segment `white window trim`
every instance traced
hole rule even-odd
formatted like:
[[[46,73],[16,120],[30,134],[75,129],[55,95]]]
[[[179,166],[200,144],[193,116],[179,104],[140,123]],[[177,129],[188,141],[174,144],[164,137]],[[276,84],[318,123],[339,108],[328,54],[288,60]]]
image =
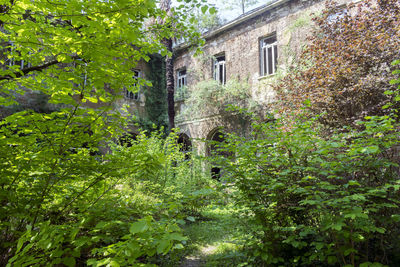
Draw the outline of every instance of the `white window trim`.
[[[221,84],[225,84],[226,82],[226,57],[225,60],[218,60],[219,57],[225,57],[225,55],[220,55],[222,56],[217,56],[215,60],[214,59],[213,75],[215,80],[220,82]],[[223,70],[222,73],[222,77],[220,77],[220,72],[219,70],[221,66]]]
[[[180,89],[184,87],[185,85],[186,87],[187,81],[187,74],[186,69],[181,69],[177,71],[177,88]],[[184,73],[184,74],[181,73],[185,72]]]
[[[4,61],[7,63],[4,63],[10,67],[15,66],[19,66],[21,70],[22,68],[23,70],[24,66],[28,68],[31,67],[31,63],[29,62],[27,63],[22,59],[19,61],[16,61],[14,57],[15,53],[15,46],[14,42],[10,41],[10,51],[9,56],[11,56]],[[28,55],[31,55],[31,52],[29,52]],[[16,64],[16,62],[20,63],[18,64]]]
[[[277,67],[277,59],[275,59],[275,50],[277,50],[277,40],[274,42],[266,44],[265,43],[264,41],[271,38],[276,37],[276,35],[272,35],[267,37],[260,40],[260,53],[261,71],[261,75],[262,77],[272,75],[276,73]],[[272,61],[272,69],[271,73],[270,73],[268,61],[268,49],[271,48],[272,53],[271,57]]]

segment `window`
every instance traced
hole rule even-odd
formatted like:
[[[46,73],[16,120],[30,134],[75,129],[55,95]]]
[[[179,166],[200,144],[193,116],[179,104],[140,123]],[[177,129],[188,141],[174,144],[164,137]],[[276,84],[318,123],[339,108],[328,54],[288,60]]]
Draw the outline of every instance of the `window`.
[[[183,70],[178,70],[177,75],[177,88],[179,89],[184,87],[185,85],[186,87],[186,69],[181,69]]]
[[[129,86],[127,89],[125,86],[124,90],[125,94],[125,98],[135,100],[139,100],[140,98],[140,96],[139,91],[135,93],[131,90],[136,91],[136,84],[133,84],[133,86]],[[132,71],[134,72],[133,78],[136,79],[138,79],[140,76],[140,71],[136,70]]]
[[[264,76],[271,75],[275,73],[277,69],[277,59],[278,55],[277,48],[277,41],[276,34],[273,35],[263,39],[261,39],[260,43],[260,47],[261,69],[261,76]]]
[[[6,51],[6,56],[5,65],[10,66],[8,67],[17,66],[21,68],[19,69],[23,69],[24,67],[28,68],[32,66],[30,65],[32,64],[24,62],[24,60],[20,58],[20,54],[19,51],[17,51],[15,44],[12,42],[10,42],[8,46],[7,45],[5,49]],[[29,52],[28,55],[31,55],[31,52]]]
[[[187,90],[186,86],[187,80],[186,76],[187,74],[186,69],[182,69],[177,71],[177,78],[175,94],[175,99],[176,101],[183,100],[187,95]]]
[[[214,79],[218,81],[222,84],[225,84],[226,82],[226,72],[225,59],[225,55],[219,55],[221,56],[216,56],[213,66],[213,73]]]

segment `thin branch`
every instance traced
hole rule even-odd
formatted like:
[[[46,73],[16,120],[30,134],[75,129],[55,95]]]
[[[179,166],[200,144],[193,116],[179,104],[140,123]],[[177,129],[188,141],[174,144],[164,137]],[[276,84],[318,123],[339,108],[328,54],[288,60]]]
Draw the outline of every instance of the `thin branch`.
[[[5,76],[0,76],[0,81],[5,80],[10,80],[24,76],[34,71],[42,71],[47,68],[53,65],[60,63],[58,60],[54,60],[41,65],[35,66],[22,69],[13,73],[14,74],[3,75]]]
[[[132,5],[122,8],[108,11],[104,12],[99,12],[101,11],[89,13],[70,14],[60,15],[55,15],[51,14],[51,17],[56,18],[70,17],[83,16],[88,17],[86,16],[102,15],[106,14],[117,13],[122,11],[132,9],[130,8],[136,7],[133,5]],[[24,13],[20,13],[16,12],[18,13],[8,13],[11,15],[24,15]],[[33,12],[31,15],[44,15],[42,14]]]
[[[104,179],[105,179],[104,176],[106,174],[100,174],[95,180],[84,189],[80,192],[74,197],[65,205],[64,206],[60,212],[61,213],[62,213],[76,200],[91,188],[98,183]]]
[[[60,63],[62,63],[57,60],[53,60],[44,64],[36,66],[24,68],[18,71],[16,71],[12,74],[4,75],[5,76],[0,76],[0,81],[5,80],[10,80],[22,77],[30,73],[35,71],[39,71],[40,72],[49,67]],[[72,59],[78,59],[78,56],[72,56]]]

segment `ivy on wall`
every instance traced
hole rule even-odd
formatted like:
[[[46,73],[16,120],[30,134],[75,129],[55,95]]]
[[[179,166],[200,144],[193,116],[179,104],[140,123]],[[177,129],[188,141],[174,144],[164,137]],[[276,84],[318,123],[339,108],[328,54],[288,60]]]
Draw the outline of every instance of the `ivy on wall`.
[[[146,116],[143,118],[138,118],[138,122],[141,128],[145,130],[151,131],[162,128],[167,129],[167,113],[166,92],[165,69],[165,61],[163,57],[159,55],[152,55],[150,60],[148,63],[149,70],[146,74],[146,79],[151,82],[152,86],[146,87],[145,94],[145,106]]]

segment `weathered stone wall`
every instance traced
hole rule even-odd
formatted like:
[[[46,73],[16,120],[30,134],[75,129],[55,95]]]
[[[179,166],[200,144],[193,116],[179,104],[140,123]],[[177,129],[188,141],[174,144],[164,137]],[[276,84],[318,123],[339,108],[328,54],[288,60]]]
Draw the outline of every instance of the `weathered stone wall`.
[[[185,48],[177,48],[174,67],[176,71],[183,68],[187,68],[187,83],[189,90],[195,90],[195,84],[200,81],[212,78],[212,56],[224,53],[225,55],[227,80],[236,79],[248,82],[251,86],[251,97],[262,105],[273,101],[274,95],[271,85],[275,83],[279,77],[283,76],[288,66],[295,62],[300,53],[312,25],[312,14],[319,14],[325,6],[325,1],[311,0],[291,0],[266,10],[262,13],[255,16],[248,15],[249,19],[245,19],[239,24],[220,32],[206,36],[206,43],[203,49],[204,53],[198,57],[194,57],[193,52]],[[260,66],[260,40],[276,32],[278,51],[278,71],[272,75],[261,77]],[[221,125],[222,118],[216,114],[207,118],[203,118],[193,121],[183,121],[178,123],[178,127],[191,138],[206,138],[210,131]],[[338,4],[343,4],[351,0],[340,0]]]

